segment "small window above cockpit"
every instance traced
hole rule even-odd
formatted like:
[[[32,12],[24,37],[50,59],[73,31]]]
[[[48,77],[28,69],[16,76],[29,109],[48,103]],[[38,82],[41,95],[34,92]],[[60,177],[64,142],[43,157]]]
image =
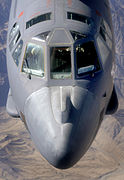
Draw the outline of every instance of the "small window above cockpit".
[[[88,25],[93,25],[94,23],[92,18],[85,16],[84,15],[71,12],[67,12],[67,19],[72,20],[78,21],[84,23]]]
[[[35,75],[37,76],[44,77],[44,55],[45,57],[44,52],[44,47],[40,45],[36,45],[35,43],[28,43],[28,45],[27,45],[24,57],[22,69],[22,72],[24,72],[31,75]]]
[[[43,14],[39,16],[35,17],[32,19],[26,22],[26,29],[27,29],[36,24],[42,22],[46,21],[51,20],[51,14],[53,13],[45,13],[47,14]]]
[[[74,31],[70,31],[71,34],[75,42],[76,41],[87,37],[87,35]]]
[[[104,65],[108,57],[110,52],[109,48],[108,48],[103,40],[100,35],[97,37],[97,42],[98,46],[101,56],[101,58]]]
[[[33,37],[32,39],[38,41],[44,42],[47,41],[48,37],[49,39],[49,35],[50,31],[49,31],[39,34],[38,35]]]
[[[86,42],[81,44],[77,44],[76,47],[76,58],[77,70],[77,74],[79,77],[86,74],[91,74],[89,73],[95,72],[99,70],[100,70],[100,66],[98,58],[94,44],[91,40],[90,42]]]

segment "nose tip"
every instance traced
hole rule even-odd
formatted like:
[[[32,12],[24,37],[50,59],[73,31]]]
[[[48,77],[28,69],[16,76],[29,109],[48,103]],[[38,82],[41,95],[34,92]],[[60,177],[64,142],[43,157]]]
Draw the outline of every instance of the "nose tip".
[[[73,156],[71,150],[71,142],[70,144],[71,139],[70,136],[71,138],[71,133],[73,128],[72,124],[68,123],[68,124],[61,125],[61,132],[59,133],[57,139],[56,137],[56,141],[53,142],[54,149],[54,153],[53,151],[51,162],[49,158],[47,159],[49,163],[50,163],[55,167],[59,169],[66,169],[72,167],[74,165],[74,161]]]
[[[55,168],[60,169],[67,169],[72,167],[75,163],[75,162],[71,160],[73,160],[73,156],[71,152],[66,153],[62,158],[57,159],[55,163],[52,164]]]

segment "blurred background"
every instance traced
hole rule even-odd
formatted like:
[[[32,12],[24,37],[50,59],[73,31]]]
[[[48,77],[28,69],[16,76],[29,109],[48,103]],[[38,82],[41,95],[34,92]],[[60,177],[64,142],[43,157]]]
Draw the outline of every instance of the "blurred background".
[[[119,99],[119,108],[117,112],[112,116],[106,116],[103,121],[98,133],[92,145],[88,151],[82,159],[72,168],[68,170],[59,171],[53,168],[42,158],[40,154],[36,149],[23,123],[20,119],[14,119],[9,116],[6,112],[5,108],[8,90],[9,88],[6,65],[6,41],[8,21],[10,8],[11,4],[11,0],[0,0],[0,180],[49,180],[47,179],[56,180],[124,180],[124,0],[110,0],[115,36],[116,48],[116,64],[115,75],[114,79]]]

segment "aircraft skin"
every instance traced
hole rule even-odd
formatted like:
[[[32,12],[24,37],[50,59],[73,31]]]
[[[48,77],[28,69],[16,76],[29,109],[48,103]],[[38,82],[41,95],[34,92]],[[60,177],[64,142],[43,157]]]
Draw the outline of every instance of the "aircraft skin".
[[[7,65],[10,88],[8,95],[6,108],[8,113],[13,117],[20,117],[25,124],[36,146],[45,159],[53,166],[60,169],[64,169],[72,167],[85,153],[88,149],[96,135],[105,114],[112,114],[117,110],[118,102],[113,82],[112,71],[114,65],[115,49],[111,16],[108,0],[101,1],[97,0],[20,0],[13,0],[11,7],[8,30],[7,47]]]

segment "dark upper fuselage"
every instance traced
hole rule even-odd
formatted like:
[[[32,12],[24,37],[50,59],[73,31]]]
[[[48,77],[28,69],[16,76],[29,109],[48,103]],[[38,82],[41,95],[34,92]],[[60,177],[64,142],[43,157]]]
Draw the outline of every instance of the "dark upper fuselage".
[[[96,0],[25,0],[13,0],[10,15],[7,46],[7,62],[10,87],[11,88],[10,95],[16,106],[17,112],[26,123],[33,139],[41,153],[50,163],[59,168],[66,168],[72,166],[85,152],[91,143],[96,133],[106,111],[107,106],[112,93],[113,85],[113,80],[111,74],[112,66],[114,59],[114,47],[113,32],[109,4],[107,0],[102,1]],[[14,116],[14,114],[8,104],[8,112]]]

